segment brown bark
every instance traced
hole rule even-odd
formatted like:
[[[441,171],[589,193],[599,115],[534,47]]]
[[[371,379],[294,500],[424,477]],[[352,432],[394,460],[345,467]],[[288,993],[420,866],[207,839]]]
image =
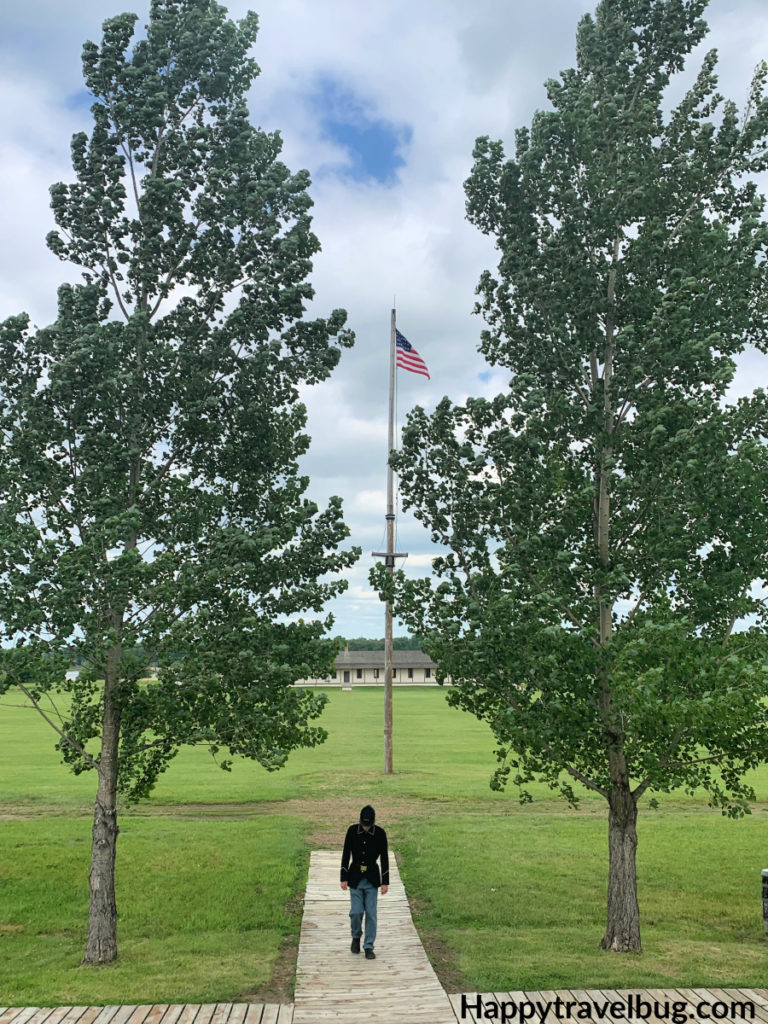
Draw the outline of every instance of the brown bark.
[[[83,964],[110,963],[117,958],[117,910],[115,890],[115,873],[116,845],[118,833],[116,798],[117,791],[120,714],[115,698],[120,649],[118,644],[111,652],[106,673],[100,761],[98,768],[98,786],[92,833],[92,854],[89,880],[90,896],[88,935]]]
[[[604,949],[617,952],[641,952],[639,910],[637,898],[636,867],[637,833],[637,805],[626,778],[615,783],[609,795],[609,875],[607,903],[606,930],[600,946]]]
[[[606,930],[600,946],[604,949],[619,952],[641,952],[641,946],[636,877],[637,821],[637,801],[630,788],[629,774],[624,747],[623,725],[618,724],[611,688],[610,667],[605,663],[599,670],[599,703],[605,734],[607,756],[610,768],[611,787],[609,793],[609,875],[607,901]],[[613,405],[612,384],[615,338],[616,268],[620,253],[620,237],[618,233],[614,242],[613,261],[608,280],[608,308],[605,323],[605,351],[603,377],[603,436],[598,443],[597,486],[595,498],[595,539],[602,569],[607,572],[611,566],[611,489],[615,431],[617,426]],[[613,598],[597,583],[594,589],[600,646],[609,644],[612,632]]]

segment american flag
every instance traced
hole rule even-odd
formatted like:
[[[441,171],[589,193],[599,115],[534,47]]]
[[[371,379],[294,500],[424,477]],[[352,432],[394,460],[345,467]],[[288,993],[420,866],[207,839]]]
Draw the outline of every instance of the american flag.
[[[415,349],[399,330],[396,330],[396,365],[411,372],[424,375],[429,379],[430,377],[426,364]]]

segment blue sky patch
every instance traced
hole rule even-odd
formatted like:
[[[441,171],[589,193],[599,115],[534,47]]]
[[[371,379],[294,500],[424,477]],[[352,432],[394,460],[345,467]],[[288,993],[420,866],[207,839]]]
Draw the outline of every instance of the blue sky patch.
[[[487,370],[481,372],[477,375],[479,380],[483,383],[488,383],[493,375],[493,370]]]
[[[75,111],[80,110],[89,110],[96,98],[85,88],[81,88],[65,97],[64,102],[66,109]]]
[[[357,181],[376,181],[385,185],[394,182],[398,170],[405,162],[402,151],[412,139],[412,128],[405,124],[395,124],[384,119],[373,116],[370,107],[347,86],[328,76],[319,78],[312,99],[312,104],[318,115],[323,136],[347,150],[350,162],[343,172]]]

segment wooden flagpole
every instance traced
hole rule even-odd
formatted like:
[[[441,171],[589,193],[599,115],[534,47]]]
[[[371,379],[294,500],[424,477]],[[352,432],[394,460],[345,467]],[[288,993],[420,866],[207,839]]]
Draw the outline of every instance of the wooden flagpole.
[[[389,384],[389,402],[387,472],[386,552],[372,552],[374,556],[384,557],[390,576],[394,577],[395,558],[406,557],[404,553],[395,553],[394,548],[395,520],[393,470],[389,462],[390,454],[395,448],[395,385],[396,363],[396,311],[393,307],[391,314]],[[393,611],[391,602],[386,602],[385,614],[384,742],[384,774],[393,774],[393,720],[392,699],[393,677]]]

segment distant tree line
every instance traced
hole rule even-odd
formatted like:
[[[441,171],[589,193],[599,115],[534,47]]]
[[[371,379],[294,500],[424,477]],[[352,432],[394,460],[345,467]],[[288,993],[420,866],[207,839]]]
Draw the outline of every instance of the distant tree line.
[[[370,638],[364,637],[346,638],[338,635],[335,639],[339,651],[344,650],[348,645],[349,651],[374,650],[384,650],[384,638]],[[393,638],[393,645],[395,650],[406,650],[421,651],[421,638],[410,636],[402,636]],[[133,650],[133,654],[144,664],[153,665],[155,660],[152,653],[139,646]],[[64,647],[61,652],[64,657],[70,657],[73,665],[79,668],[84,662],[83,657],[77,653],[74,648]],[[184,657],[182,652],[167,654],[166,660],[177,661]]]
[[[363,637],[350,638],[338,637],[339,651],[348,646],[349,651],[374,650],[384,650],[384,638],[375,639]],[[408,650],[421,651],[421,640],[416,636],[393,637],[393,646],[395,650]]]

